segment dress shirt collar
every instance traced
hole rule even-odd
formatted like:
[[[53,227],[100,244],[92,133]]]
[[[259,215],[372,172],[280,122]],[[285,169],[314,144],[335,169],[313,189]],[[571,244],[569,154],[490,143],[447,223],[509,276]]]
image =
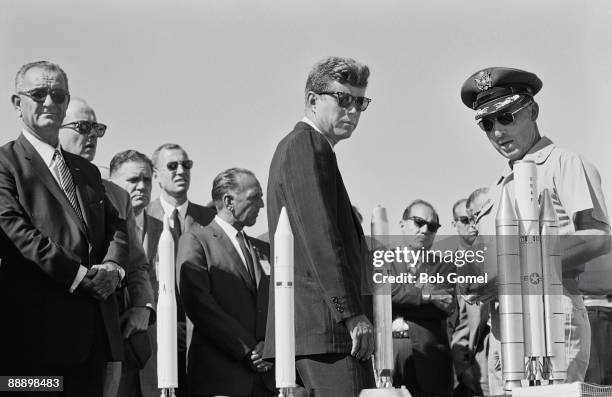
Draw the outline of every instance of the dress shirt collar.
[[[309,125],[323,136],[330,145],[330,146],[333,152],[334,151],[334,147],[327,137],[324,135],[314,123],[312,120],[311,120],[306,116],[304,116],[301,121]]]
[[[24,136],[30,143],[41,157],[48,168],[52,166],[55,150],[60,150],[61,154],[61,147],[59,141],[56,148],[41,140],[25,129],[23,129],[22,132]]]
[[[534,161],[538,165],[543,164],[548,158],[556,146],[547,136],[542,136],[523,158],[522,160],[529,160]],[[498,180],[497,184],[499,185],[502,181],[512,173],[512,168],[510,162],[509,162],[504,169],[502,175]]]
[[[231,239],[235,239],[237,233],[241,232],[229,223],[217,215],[215,215],[215,220],[217,223],[225,233]]]
[[[177,207],[179,214],[179,218],[181,222],[181,231],[184,232],[185,230],[185,222],[186,214],[189,202],[187,199],[184,203]],[[164,200],[163,196],[160,196],[160,203],[165,215],[168,215],[170,223],[172,224],[173,220],[172,219],[172,214],[175,208],[173,205]],[[175,225],[170,225],[173,227]]]

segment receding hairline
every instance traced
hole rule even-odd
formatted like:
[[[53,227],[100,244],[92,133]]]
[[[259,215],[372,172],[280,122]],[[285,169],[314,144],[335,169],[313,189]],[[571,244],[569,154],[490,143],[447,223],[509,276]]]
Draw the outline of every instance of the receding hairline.
[[[47,61],[38,61],[22,65],[18,71],[15,76],[15,91],[20,91],[21,86],[23,85],[24,77],[30,70],[37,69],[55,72],[59,74],[62,78],[66,86],[66,90],[68,90],[68,79],[67,75],[63,69],[57,64]]]

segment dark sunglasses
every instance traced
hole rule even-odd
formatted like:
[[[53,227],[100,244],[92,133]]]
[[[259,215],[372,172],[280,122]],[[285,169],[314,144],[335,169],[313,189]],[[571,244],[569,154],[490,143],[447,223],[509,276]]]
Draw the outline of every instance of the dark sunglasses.
[[[532,103],[532,101],[530,101],[525,104],[517,109],[511,112],[507,112],[501,113],[493,117],[485,117],[481,119],[478,123],[481,129],[488,133],[492,131],[494,127],[496,119],[501,125],[509,125],[515,121],[515,117],[514,115],[524,109]]]
[[[333,96],[337,99],[339,107],[345,108],[349,108],[354,105],[359,112],[365,111],[372,99],[365,97],[356,97],[350,94],[343,92],[319,92],[316,94],[323,95],[328,95]]]
[[[29,97],[36,102],[42,103],[46,100],[47,96],[50,96],[53,102],[57,104],[63,104],[70,95],[68,92],[62,89],[50,89],[47,87],[43,87],[25,91],[20,91],[16,94],[24,95]]]
[[[77,121],[65,124],[60,127],[72,129],[80,134],[85,135],[89,135],[93,131],[98,139],[99,138],[103,137],[106,131],[107,127],[105,124],[94,122],[82,120],[81,121]]]
[[[183,168],[187,170],[191,169],[193,165],[193,161],[191,160],[184,160],[182,161],[175,161],[169,162],[165,165],[169,171],[176,171],[178,168],[179,163]]]
[[[427,225],[428,230],[433,233],[437,232],[437,230],[442,226],[436,222],[429,222],[424,219],[417,216],[412,216],[405,218],[408,220],[412,220],[419,229],[425,225]]]
[[[467,216],[460,216],[454,219],[457,222],[459,222],[464,225],[469,225],[470,223],[474,223],[475,225],[475,218],[471,218]]]

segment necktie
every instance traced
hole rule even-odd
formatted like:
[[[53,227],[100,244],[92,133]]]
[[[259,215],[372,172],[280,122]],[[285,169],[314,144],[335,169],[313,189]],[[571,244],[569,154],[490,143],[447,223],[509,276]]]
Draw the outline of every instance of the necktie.
[[[238,232],[236,235],[237,240],[244,256],[247,268],[250,275],[253,281],[255,281],[255,277],[253,260],[242,232]]]
[[[178,241],[181,235],[181,225],[180,221],[179,212],[177,208],[175,208],[172,213],[173,226],[171,229],[171,233],[173,237],[175,245],[175,255],[178,248]]]
[[[85,224],[83,216],[77,200],[76,191],[74,183],[72,177],[68,168],[64,160],[59,151],[60,150],[55,150],[53,159],[54,163],[54,167],[56,174],[59,178],[61,187],[69,201],[72,207],[77,214],[80,220]]]

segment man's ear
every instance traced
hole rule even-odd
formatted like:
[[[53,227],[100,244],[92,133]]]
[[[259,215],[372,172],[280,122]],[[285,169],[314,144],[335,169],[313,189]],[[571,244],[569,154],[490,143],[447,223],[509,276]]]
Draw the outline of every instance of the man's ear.
[[[22,117],[21,104],[21,99],[19,95],[15,94],[14,93],[11,97],[11,102],[13,105],[13,106],[17,112],[19,117],[21,118]]]
[[[307,97],[306,101],[308,105],[310,108],[314,108],[316,104],[316,98],[317,98],[315,93],[311,91],[309,91],[307,95]]]
[[[234,200],[234,196],[229,193],[227,193],[223,195],[222,200],[224,207],[229,209],[231,210],[233,206]]]
[[[539,106],[537,102],[533,102],[532,106],[531,107],[531,117],[532,121],[536,121],[538,117],[539,113]]]

